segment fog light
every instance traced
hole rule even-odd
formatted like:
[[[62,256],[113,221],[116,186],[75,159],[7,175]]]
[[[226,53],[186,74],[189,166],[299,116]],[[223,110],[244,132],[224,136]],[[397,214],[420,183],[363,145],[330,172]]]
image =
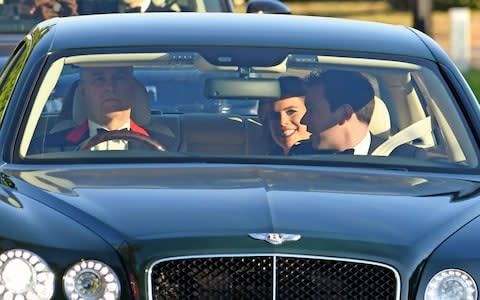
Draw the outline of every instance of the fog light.
[[[68,299],[95,299],[114,300],[119,298],[120,292],[120,284],[118,278],[112,269],[104,263],[94,260],[87,260],[78,263],[71,267],[66,273],[63,279],[63,282],[65,293]]]
[[[475,282],[469,274],[461,270],[455,269],[446,269],[436,274],[430,281],[427,286],[424,299],[427,300],[476,300],[478,291]]]
[[[46,263],[37,255],[29,251],[21,249],[13,249],[0,254],[0,299],[29,299],[48,300],[52,298],[54,290],[54,275]]]

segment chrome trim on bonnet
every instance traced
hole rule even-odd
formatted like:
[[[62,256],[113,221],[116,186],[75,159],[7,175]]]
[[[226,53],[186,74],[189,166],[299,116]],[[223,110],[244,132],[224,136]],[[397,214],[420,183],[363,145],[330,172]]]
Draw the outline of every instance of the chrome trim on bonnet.
[[[279,245],[286,241],[296,241],[300,240],[301,236],[302,235],[296,234],[278,233],[274,233],[268,232],[270,233],[249,233],[248,236],[254,239],[258,240],[262,240],[271,244],[275,245]]]
[[[272,269],[274,273],[273,292],[273,299],[276,299],[275,289],[276,287],[276,261],[277,257],[299,258],[306,259],[311,259],[335,261],[358,263],[373,265],[383,267],[389,269],[394,273],[397,283],[395,300],[400,300],[400,292],[401,282],[399,272],[393,267],[386,264],[376,262],[357,259],[340,258],[336,257],[319,256],[272,253],[250,253],[248,254],[227,254],[203,255],[181,256],[164,258],[154,261],[147,269],[147,285],[148,300],[152,300],[153,289],[151,279],[152,269],[158,264],[166,261],[170,261],[186,259],[211,258],[234,257],[249,257],[256,256],[265,257],[269,256],[273,258],[274,262]]]

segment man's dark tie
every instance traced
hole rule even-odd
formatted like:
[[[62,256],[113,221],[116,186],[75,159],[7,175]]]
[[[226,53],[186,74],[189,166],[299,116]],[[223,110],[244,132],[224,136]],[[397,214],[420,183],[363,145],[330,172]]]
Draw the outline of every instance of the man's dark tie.
[[[341,154],[348,154],[353,155],[354,153],[354,149],[347,149],[343,151],[338,151],[334,149],[319,149],[321,150],[316,150],[315,154],[336,154],[334,155]]]
[[[347,149],[341,152],[338,152],[338,154],[349,154],[353,155],[354,153],[354,149]]]
[[[109,132],[110,131],[103,128],[97,128],[97,134],[100,134]],[[116,130],[119,131],[129,131],[129,129],[125,128],[124,129]]]

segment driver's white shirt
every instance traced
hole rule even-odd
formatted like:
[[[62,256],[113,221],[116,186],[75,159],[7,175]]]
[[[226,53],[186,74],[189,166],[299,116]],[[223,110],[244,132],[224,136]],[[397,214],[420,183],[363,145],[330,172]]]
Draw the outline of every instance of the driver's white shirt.
[[[362,141],[353,148],[354,150],[354,155],[368,155],[368,152],[370,147],[371,141],[371,135],[369,131],[366,136],[362,139]]]
[[[126,140],[109,140],[111,141],[102,142],[89,149],[93,151],[98,150],[127,150],[128,148],[128,141]],[[96,135],[97,135],[98,129],[103,129],[108,131],[109,130],[105,128],[92,121],[88,120],[89,132],[89,136],[92,137]],[[119,128],[117,130],[126,129],[130,130],[130,121],[128,121],[128,122]]]

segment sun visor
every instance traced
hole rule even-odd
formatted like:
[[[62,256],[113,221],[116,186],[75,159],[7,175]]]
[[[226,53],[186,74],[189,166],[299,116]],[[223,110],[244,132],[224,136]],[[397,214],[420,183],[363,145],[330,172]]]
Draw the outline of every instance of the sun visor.
[[[279,82],[277,79],[256,78],[207,78],[205,84],[205,88],[204,93],[207,98],[216,99],[236,99],[240,98],[245,99],[278,99],[281,95],[281,90]]]

